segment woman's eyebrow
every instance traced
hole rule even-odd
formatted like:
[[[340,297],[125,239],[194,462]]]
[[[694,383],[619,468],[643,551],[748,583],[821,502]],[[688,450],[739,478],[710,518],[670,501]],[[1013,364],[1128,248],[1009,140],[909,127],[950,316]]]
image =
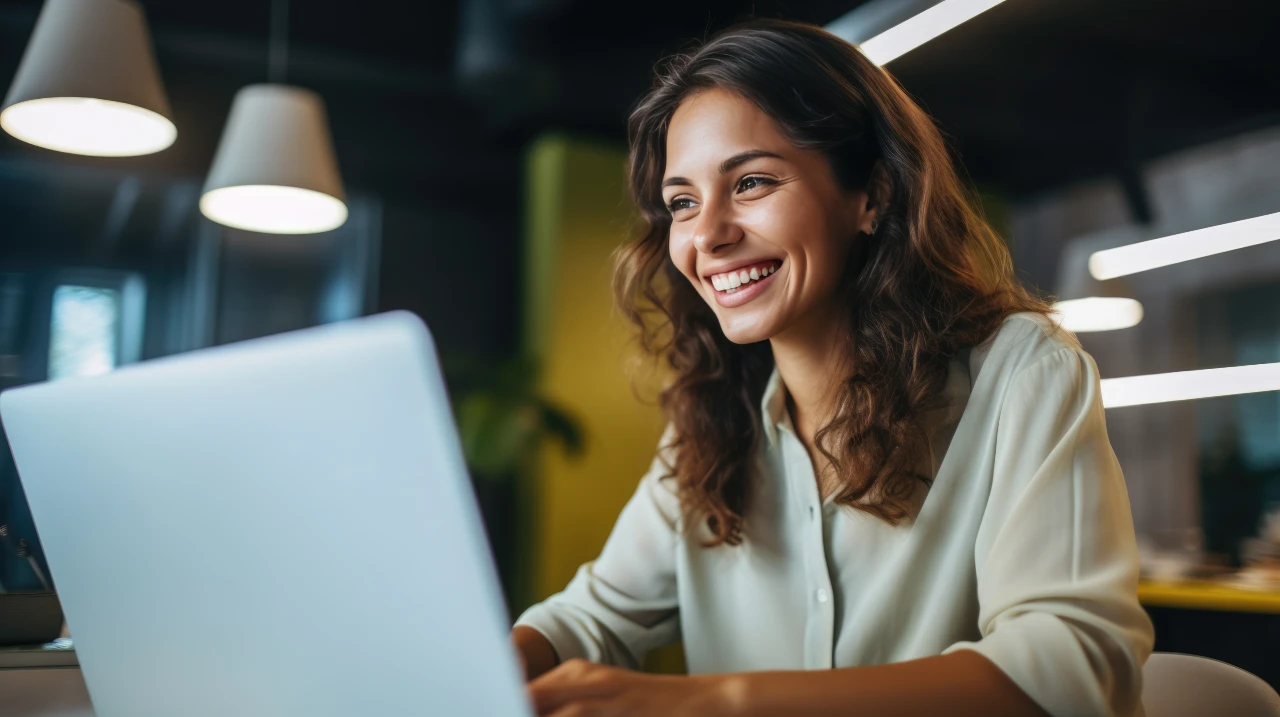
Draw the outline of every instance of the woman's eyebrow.
[[[741,165],[754,159],[765,157],[783,159],[780,155],[766,150],[755,149],[742,152],[732,156],[723,161],[719,167],[719,173],[724,174]],[[689,180],[683,177],[668,177],[662,184],[662,188],[669,186],[681,185],[688,186],[692,184]]]

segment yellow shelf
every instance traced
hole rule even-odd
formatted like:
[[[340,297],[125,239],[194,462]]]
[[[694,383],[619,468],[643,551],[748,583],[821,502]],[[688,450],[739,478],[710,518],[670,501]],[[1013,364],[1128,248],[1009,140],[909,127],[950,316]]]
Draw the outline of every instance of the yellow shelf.
[[[1205,581],[1192,581],[1171,583],[1148,581],[1141,581],[1138,588],[1138,596],[1143,605],[1154,607],[1167,607],[1208,610],[1280,614],[1280,591],[1242,589]]]

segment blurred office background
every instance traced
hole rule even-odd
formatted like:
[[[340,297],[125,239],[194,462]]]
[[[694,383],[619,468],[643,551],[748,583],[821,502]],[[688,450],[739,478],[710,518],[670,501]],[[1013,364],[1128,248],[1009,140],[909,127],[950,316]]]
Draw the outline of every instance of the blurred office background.
[[[0,133],[0,387],[109,370],[117,365],[393,309],[413,310],[432,327],[442,354],[512,613],[563,586],[580,563],[593,557],[650,459],[662,426],[656,408],[634,398],[626,330],[611,308],[609,255],[633,225],[623,192],[624,122],[658,59],[752,13],[848,28],[849,13],[875,7],[859,0],[808,0],[618,3],[583,0],[435,0],[427,2],[308,0],[142,0],[176,139],[170,148],[140,157],[95,157],[50,151]],[[885,65],[946,131],[989,218],[1009,243],[1022,279],[1047,294],[1092,296],[1084,271],[1093,252],[1280,212],[1280,56],[1273,51],[1280,6],[1272,0],[1009,0]],[[1126,475],[1144,557],[1143,598],[1158,625],[1157,649],[1217,656],[1280,684],[1280,662],[1270,654],[1280,629],[1280,391],[1110,408],[1109,433]],[[1263,243],[1128,276],[1098,291],[1140,301],[1143,320],[1127,329],[1079,334],[1106,378],[1280,362],[1280,242]],[[238,89],[271,78],[314,90],[323,100],[348,216],[338,228],[318,233],[280,234],[233,229],[204,217],[199,206]],[[0,453],[0,524],[32,543],[36,567],[7,546],[0,560],[0,581],[8,590],[38,589],[41,554],[12,461]],[[43,4],[36,0],[0,0],[0,79],[14,79]],[[640,366],[637,393],[649,396],[660,377]],[[672,670],[679,656],[663,655],[654,664]]]

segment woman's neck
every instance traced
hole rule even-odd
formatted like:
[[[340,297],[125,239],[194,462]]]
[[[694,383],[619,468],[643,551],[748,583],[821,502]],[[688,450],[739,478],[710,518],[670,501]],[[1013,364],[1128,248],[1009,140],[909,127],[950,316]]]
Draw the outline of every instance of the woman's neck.
[[[788,395],[788,407],[797,435],[808,450],[821,486],[826,483],[820,478],[825,472],[826,462],[816,448],[815,437],[818,431],[829,422],[834,413],[840,387],[849,369],[841,339],[843,331],[837,322],[825,322],[820,330],[792,331],[771,340],[775,364]]]

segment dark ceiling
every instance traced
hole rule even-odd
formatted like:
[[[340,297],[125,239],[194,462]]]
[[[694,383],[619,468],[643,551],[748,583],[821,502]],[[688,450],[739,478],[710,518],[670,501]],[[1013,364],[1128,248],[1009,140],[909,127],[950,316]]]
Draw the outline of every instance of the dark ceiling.
[[[986,14],[888,65],[953,137],[973,178],[1017,196],[1036,193],[1093,176],[1131,172],[1148,159],[1243,131],[1280,122],[1280,60],[1274,35],[1280,28],[1280,3],[1269,0],[1194,1],[1190,0],[1010,0]]]
[[[384,0],[294,0],[290,9],[290,81],[316,88],[328,99],[346,181],[378,191],[437,189],[473,199],[496,181],[511,181],[511,154],[538,132],[557,129],[620,141],[627,111],[647,85],[649,72],[659,58],[733,21],[753,14],[827,23],[861,3],[857,0],[783,0],[625,3],[594,0],[482,0],[407,2]],[[1101,174],[1136,177],[1135,169],[1150,158],[1236,132],[1280,121],[1280,56],[1274,36],[1280,29],[1280,2],[1269,0],[1010,0],[888,66],[945,128],[975,183],[1017,199]],[[271,4],[266,0],[144,0],[180,131],[179,143],[168,152],[138,162],[149,168],[201,176],[210,159],[234,89],[245,83],[263,80]],[[0,76],[11,77],[40,4],[35,0],[0,1]],[[6,137],[0,145],[0,156],[27,156],[30,151]]]
[[[326,100],[347,194],[377,197],[382,208],[379,309],[408,308],[426,318],[444,347],[490,355],[513,351],[518,333],[521,265],[523,152],[532,136],[558,130],[622,145],[625,119],[661,57],[750,14],[826,24],[862,3],[857,0],[782,0],[624,3],[605,0],[361,0],[292,0],[287,81],[316,89]],[[1136,217],[1145,214],[1140,168],[1151,158],[1244,130],[1280,122],[1280,57],[1274,37],[1280,29],[1278,0],[1011,0],[891,63],[888,67],[938,120],[977,186],[1017,202],[1094,176],[1124,179]],[[34,148],[0,133],[0,266],[131,262],[160,279],[181,243],[164,240],[182,233],[147,225],[146,217],[187,217],[185,227],[195,226],[194,204],[237,88],[266,79],[270,0],[143,0],[179,135],[176,145],[155,155],[124,160],[77,157]],[[39,12],[40,0],[0,0],[0,81],[8,86]],[[138,212],[124,240],[109,247],[102,238],[120,189],[135,180],[143,187],[139,203],[168,209]]]

